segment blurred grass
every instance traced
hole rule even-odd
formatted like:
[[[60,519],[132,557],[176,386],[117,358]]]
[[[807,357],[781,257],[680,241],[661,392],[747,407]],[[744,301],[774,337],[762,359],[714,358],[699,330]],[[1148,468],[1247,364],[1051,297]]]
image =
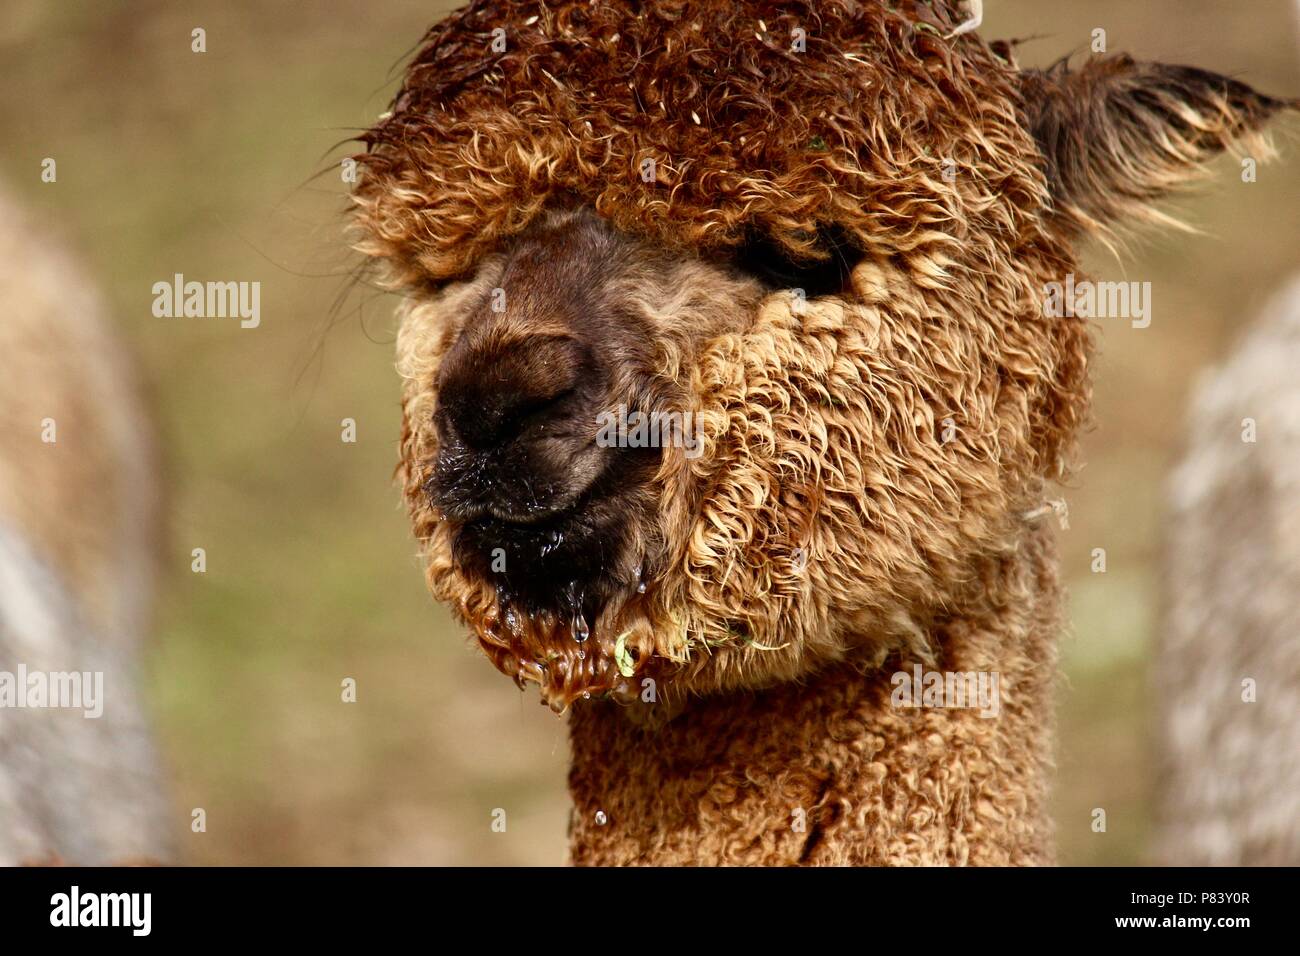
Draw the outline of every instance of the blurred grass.
[[[402,58],[449,3],[63,2],[8,0],[0,16],[0,177],[73,237],[103,284],[146,373],[168,462],[170,531],[158,633],[148,659],[149,691],[176,783],[177,826],[190,863],[554,863],[564,859],[564,726],[490,669],[426,592],[390,475],[397,457],[398,395],[391,355],[393,301],[360,289],[333,318],[330,308],[355,260],[344,248],[337,144],[386,108]],[[1156,314],[1149,330],[1104,325],[1097,386],[1097,428],[1084,442],[1087,466],[1069,493],[1072,527],[1061,539],[1072,595],[1072,634],[1065,639],[1056,811],[1063,863],[1139,863],[1150,809],[1145,674],[1155,617],[1161,477],[1179,439],[1183,400],[1196,370],[1223,353],[1272,286],[1296,264],[1298,147],[1292,138],[1285,162],[1261,167],[1258,184],[1242,184],[1230,159],[1200,195],[1179,205],[1208,236],[1162,238],[1119,263],[1099,253],[1088,260],[1099,277],[1153,282]],[[1286,2],[989,2],[986,37],[1045,35],[1021,48],[1021,63],[1038,66],[1086,43],[1092,27],[1105,26],[1112,49],[1220,69],[1275,93],[1300,94],[1293,25]],[[152,285],[181,271],[188,278],[262,282],[262,326],[151,317]],[[207,810],[208,833],[187,832],[191,807]],[[1088,572],[1092,547],[1107,548],[1107,574]],[[58,184],[39,182],[40,160],[57,158]],[[207,549],[207,574],[189,573],[193,547]],[[190,53],[190,30],[206,28],[208,53]],[[340,442],[340,419],[358,421],[358,443]],[[1107,809],[1108,833],[1090,832],[1092,807]],[[342,678],[358,680],[358,703],[340,702]],[[507,833],[490,832],[491,811],[507,809]]]

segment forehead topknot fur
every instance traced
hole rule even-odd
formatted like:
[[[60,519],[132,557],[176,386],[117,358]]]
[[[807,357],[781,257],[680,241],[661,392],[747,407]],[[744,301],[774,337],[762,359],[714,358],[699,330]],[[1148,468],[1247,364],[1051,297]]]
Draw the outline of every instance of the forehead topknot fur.
[[[548,202],[565,195],[589,204],[617,228],[673,248],[724,249],[758,230],[795,253],[817,255],[817,229],[833,225],[862,250],[927,255],[940,266],[962,258],[963,242],[972,234],[998,235],[1007,248],[1026,240],[1047,197],[1032,141],[1017,118],[1019,101],[1010,64],[974,35],[944,39],[964,18],[950,1],[857,4],[851,0],[782,3],[684,2],[611,3],[479,0],[434,26],[413,62],[391,112],[362,139],[368,146],[358,198],[375,229],[364,250],[390,259],[398,283],[442,280],[464,274],[484,252],[523,229]],[[944,175],[953,168],[979,169],[979,176]]]

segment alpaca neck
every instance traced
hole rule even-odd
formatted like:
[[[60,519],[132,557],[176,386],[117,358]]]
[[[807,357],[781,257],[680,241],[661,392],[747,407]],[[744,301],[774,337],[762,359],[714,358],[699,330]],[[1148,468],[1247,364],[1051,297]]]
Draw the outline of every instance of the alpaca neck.
[[[1044,795],[1050,755],[1051,698],[1059,597],[1050,531],[1029,527],[1013,553],[984,563],[971,605],[937,625],[932,636],[939,656],[921,672],[937,671],[984,679],[985,690],[996,687],[996,712],[974,700],[958,708],[950,696],[928,698],[917,687],[913,707],[903,698],[901,672],[915,678],[915,662],[892,659],[882,668],[866,670],[853,660],[826,667],[803,683],[692,700],[680,714],[656,730],[637,725],[614,702],[584,702],[571,713],[571,857],[575,864],[748,864],[968,864],[1005,865],[1048,863],[1053,858]]]

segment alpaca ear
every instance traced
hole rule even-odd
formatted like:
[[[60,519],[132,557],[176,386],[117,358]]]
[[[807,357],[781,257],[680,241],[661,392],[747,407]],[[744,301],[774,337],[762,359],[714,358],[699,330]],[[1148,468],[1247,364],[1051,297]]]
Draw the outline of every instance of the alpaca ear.
[[[1057,223],[1069,231],[1107,234],[1114,229],[1150,222],[1181,225],[1154,208],[1154,202],[1197,177],[1204,163],[1240,139],[1246,141],[1261,159],[1271,152],[1255,133],[1269,117],[1283,109],[1300,107],[1300,101],[1286,101],[1259,94],[1243,83],[1215,73],[1191,67],[1137,62],[1126,56],[1092,60],[1076,71],[1064,60],[1046,71],[1027,70],[1020,73],[1025,119],[1043,155]]]

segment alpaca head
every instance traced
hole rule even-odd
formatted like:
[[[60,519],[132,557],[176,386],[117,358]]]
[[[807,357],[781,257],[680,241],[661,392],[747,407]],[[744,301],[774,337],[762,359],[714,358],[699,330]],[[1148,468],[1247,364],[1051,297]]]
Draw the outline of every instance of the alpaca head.
[[[560,708],[582,695],[641,696],[647,677],[664,693],[754,687],[799,677],[852,651],[879,657],[905,643],[923,652],[927,623],[962,599],[974,558],[1014,549],[1019,522],[1063,468],[1089,402],[1087,321],[1044,316],[1043,287],[1075,270],[1072,244],[1081,234],[1156,215],[1148,205],[1282,105],[1213,73],[1113,58],[1044,72],[1017,70],[1007,47],[949,35],[963,19],[952,3],[811,2],[495,3],[478,1],[432,28],[390,111],[367,135],[356,199],[361,250],[383,263],[386,282],[405,293],[398,363],[404,386],[401,478],[434,593],[454,607],[498,667]]]

